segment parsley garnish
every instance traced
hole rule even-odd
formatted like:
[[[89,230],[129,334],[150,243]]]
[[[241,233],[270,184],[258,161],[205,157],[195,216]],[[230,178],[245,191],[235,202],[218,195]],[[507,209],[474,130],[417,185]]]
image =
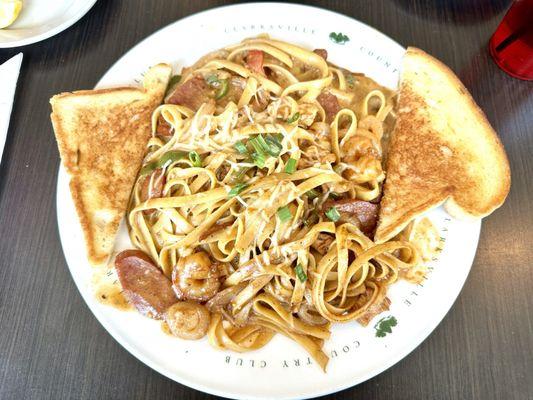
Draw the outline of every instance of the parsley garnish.
[[[343,45],[344,44],[348,41],[350,40],[349,37],[344,34],[340,32],[336,33],[335,32],[331,32],[329,36],[329,37],[334,43]]]
[[[377,330],[375,336],[380,338],[384,337],[388,334],[392,333],[392,327],[394,327],[397,325],[397,321],[395,317],[394,316],[391,316],[383,318],[373,327]]]

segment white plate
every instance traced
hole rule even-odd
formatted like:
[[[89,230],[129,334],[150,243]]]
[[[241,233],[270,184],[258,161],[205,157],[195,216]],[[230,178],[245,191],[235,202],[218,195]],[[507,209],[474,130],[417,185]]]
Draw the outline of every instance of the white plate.
[[[24,0],[21,12],[17,20],[10,26],[4,29],[0,29],[0,48],[8,48],[21,46],[31,44],[48,38],[61,32],[71,26],[90,10],[97,0]]]
[[[331,357],[327,373],[321,371],[298,345],[279,335],[263,349],[245,354],[214,350],[206,341],[185,341],[169,337],[161,332],[159,323],[132,312],[121,312],[97,303],[89,287],[91,268],[85,260],[83,239],[70,196],[66,174],[60,169],[58,184],[57,202],[59,229],[66,258],[73,277],[84,299],[95,316],[116,340],[145,364],[176,381],[202,391],[228,397],[247,399],[286,399],[312,397],[337,391],[367,380],[398,362],[421,343],[445,316],[459,293],[469,272],[477,245],[481,222],[462,222],[451,219],[441,208],[428,214],[441,231],[443,251],[431,264],[427,280],[419,286],[400,281],[389,290],[392,303],[390,311],[378,316],[365,329],[355,322],[333,327],[331,340],[326,343],[325,350]],[[243,38],[266,32],[274,37],[314,48],[327,48],[331,61],[354,71],[361,71],[388,86],[395,87],[398,79],[398,70],[404,49],[394,41],[366,25],[336,13],[306,6],[262,3],[237,5],[210,10],[176,22],[150,36],[124,55],[102,78],[97,87],[134,83],[149,66],[161,61],[170,62],[179,67],[188,65],[207,52],[239,41]],[[375,325],[382,317],[394,316],[398,323],[386,337],[376,337]],[[328,38],[331,31],[344,33],[351,39],[344,45],[335,44]],[[126,232],[123,228],[119,237],[119,247],[129,246]]]

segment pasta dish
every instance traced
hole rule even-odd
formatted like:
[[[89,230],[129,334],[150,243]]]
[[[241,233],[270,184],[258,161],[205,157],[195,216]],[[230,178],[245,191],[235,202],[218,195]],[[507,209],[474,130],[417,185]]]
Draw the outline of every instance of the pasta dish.
[[[413,223],[393,239],[380,244],[373,241],[382,190],[387,139],[394,125],[395,94],[363,75],[329,64],[325,49],[309,50],[262,35],[208,54],[172,80],[164,102],[152,115],[153,136],[132,193],[127,215],[130,238],[136,249],[123,252],[116,257],[116,269],[127,298],[142,314],[164,320],[171,334],[189,340],[206,336],[213,347],[244,353],[265,346],[277,332],[300,344],[324,371],[328,362],[322,343],[330,337],[330,324],[356,321],[364,325],[391,305],[386,293],[390,285],[402,278],[415,283],[424,278],[423,261],[431,251],[431,225]]]

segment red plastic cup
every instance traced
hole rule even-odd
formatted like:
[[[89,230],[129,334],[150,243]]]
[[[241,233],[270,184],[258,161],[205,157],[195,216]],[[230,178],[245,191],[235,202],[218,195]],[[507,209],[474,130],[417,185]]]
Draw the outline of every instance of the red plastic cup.
[[[489,45],[490,51],[493,58],[497,65],[505,72],[514,77],[525,80],[533,80],[533,0],[516,0],[508,11],[490,40]]]

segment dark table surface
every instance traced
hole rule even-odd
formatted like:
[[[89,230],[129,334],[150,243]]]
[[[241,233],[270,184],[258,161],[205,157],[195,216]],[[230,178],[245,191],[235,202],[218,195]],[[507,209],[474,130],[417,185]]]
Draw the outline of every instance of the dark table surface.
[[[115,342],[92,315],[79,294],[67,268],[58,237],[55,203],[56,183],[59,158],[49,119],[48,99],[56,93],[77,88],[91,88],[111,65],[134,44],[161,27],[195,12],[230,3],[226,1],[186,1],[100,0],[78,23],[55,37],[23,48],[0,50],[0,64],[21,50],[25,53],[6,145],[0,169],[0,399],[201,399],[214,398],[171,381],[141,363]],[[341,399],[533,399],[533,273],[531,269],[533,235],[533,83],[510,78],[497,68],[488,55],[487,42],[509,5],[509,1],[471,0],[388,0],[346,1],[307,2],[351,16],[376,28],[404,45],[415,45],[440,58],[458,74],[500,135],[510,159],[513,181],[511,192],[506,204],[483,223],[477,256],[465,286],[452,309],[432,335],[407,357],[389,370],[362,384],[328,397]]]

